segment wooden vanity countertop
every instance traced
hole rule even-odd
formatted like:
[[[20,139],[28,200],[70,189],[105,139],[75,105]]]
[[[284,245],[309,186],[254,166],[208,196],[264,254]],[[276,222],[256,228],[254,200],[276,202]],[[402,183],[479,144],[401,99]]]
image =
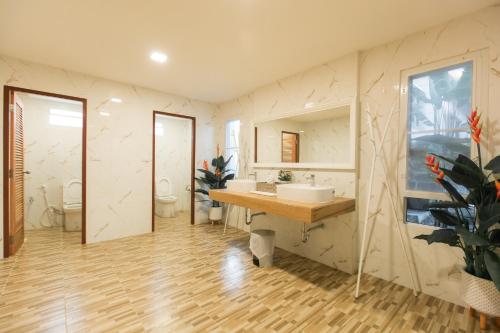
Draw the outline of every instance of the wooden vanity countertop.
[[[332,201],[321,203],[308,203],[279,199],[275,195],[274,197],[261,195],[252,193],[247,193],[235,192],[224,190],[209,190],[209,199],[251,209],[257,211],[267,212],[272,214],[285,217],[305,223],[312,223],[331,216],[337,216],[355,211],[355,199],[340,197],[335,197]]]

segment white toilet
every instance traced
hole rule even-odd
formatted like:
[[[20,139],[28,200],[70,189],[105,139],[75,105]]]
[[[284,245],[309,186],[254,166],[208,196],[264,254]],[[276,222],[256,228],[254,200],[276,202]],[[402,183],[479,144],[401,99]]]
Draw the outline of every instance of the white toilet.
[[[175,204],[177,200],[176,196],[172,195],[171,182],[167,177],[163,177],[156,181],[155,196],[155,214],[160,217],[175,217]]]
[[[82,184],[81,180],[77,179],[72,179],[63,186],[63,200],[64,222],[64,231],[81,231],[82,219]]]

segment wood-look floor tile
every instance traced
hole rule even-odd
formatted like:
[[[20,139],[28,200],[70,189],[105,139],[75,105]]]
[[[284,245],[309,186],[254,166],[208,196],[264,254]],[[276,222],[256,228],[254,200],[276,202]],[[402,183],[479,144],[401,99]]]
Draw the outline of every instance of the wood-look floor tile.
[[[361,296],[357,301],[352,298],[356,277],[279,249],[275,253],[275,267],[263,269],[253,266],[248,246],[249,235],[231,228],[226,235],[222,235],[222,225],[203,225],[191,226],[187,215],[183,214],[175,219],[157,219],[157,233],[80,246],[80,233],[51,229],[26,232],[27,241],[17,255],[0,262],[0,332],[226,332],[479,332],[478,322],[468,318],[463,308],[426,295],[415,298],[409,289],[365,275]]]

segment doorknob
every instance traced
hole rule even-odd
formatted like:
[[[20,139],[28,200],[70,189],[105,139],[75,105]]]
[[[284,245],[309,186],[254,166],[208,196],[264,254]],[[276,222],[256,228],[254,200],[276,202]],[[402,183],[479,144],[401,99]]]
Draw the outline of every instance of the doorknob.
[[[31,174],[31,171],[28,170],[23,172],[25,174],[29,174],[27,175]]]
[[[185,191],[190,192],[191,192],[191,186],[190,185],[186,185],[185,190]]]

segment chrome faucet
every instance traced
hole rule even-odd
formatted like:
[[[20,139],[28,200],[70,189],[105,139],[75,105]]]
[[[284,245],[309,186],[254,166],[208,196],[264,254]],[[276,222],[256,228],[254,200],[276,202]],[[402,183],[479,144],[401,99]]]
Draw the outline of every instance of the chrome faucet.
[[[312,174],[308,177],[305,178],[309,181],[309,183],[313,188],[315,185],[315,176],[316,175]]]

